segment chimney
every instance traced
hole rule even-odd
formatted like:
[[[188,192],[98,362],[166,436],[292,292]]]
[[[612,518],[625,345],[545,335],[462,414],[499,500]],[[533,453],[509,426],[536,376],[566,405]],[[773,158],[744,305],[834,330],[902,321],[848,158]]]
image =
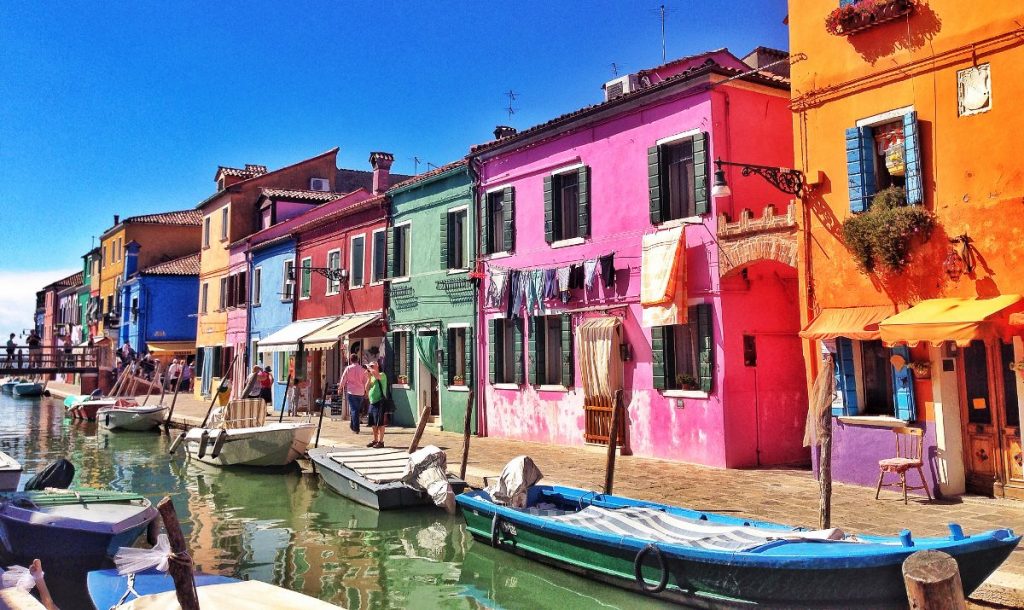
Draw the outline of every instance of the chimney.
[[[113,217],[113,225],[116,226],[119,224],[120,218],[118,214],[114,214]]]
[[[371,152],[369,160],[373,169],[372,184],[373,194],[378,195],[383,194],[387,189],[389,185],[389,174],[394,158],[392,154],[385,152]]]
[[[494,129],[493,133],[496,140],[499,140],[516,135],[517,131],[514,127],[508,126],[499,125]]]

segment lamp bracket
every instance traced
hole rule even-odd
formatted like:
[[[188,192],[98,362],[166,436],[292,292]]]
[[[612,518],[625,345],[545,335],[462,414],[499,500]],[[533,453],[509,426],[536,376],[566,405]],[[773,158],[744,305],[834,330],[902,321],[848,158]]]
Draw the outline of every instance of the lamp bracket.
[[[780,191],[798,197],[802,197],[804,190],[805,182],[803,173],[796,169],[723,161],[719,158],[715,161],[718,171],[724,165],[740,167],[742,176],[758,175]]]

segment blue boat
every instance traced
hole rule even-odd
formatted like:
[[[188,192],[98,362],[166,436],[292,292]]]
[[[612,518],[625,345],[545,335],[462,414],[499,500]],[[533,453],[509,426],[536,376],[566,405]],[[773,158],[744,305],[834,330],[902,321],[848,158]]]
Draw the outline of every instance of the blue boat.
[[[903,560],[919,550],[940,550],[956,558],[966,595],[978,587],[1011,553],[1021,539],[1006,528],[966,536],[958,525],[950,524],[948,537],[914,539],[908,530],[896,537],[851,535],[838,530],[812,530],[704,512],[567,487],[538,485],[529,488],[525,507],[519,509],[494,503],[486,491],[471,491],[455,498],[474,537],[495,547],[642,593],[697,607],[897,607],[907,605],[901,569]]]
[[[115,568],[90,571],[87,576],[87,588],[89,596],[96,610],[107,610],[142,596],[166,592],[174,590],[173,579],[167,574],[154,569],[150,569],[131,575],[121,576]],[[196,587],[239,582],[238,579],[217,575],[197,573],[193,576]]]

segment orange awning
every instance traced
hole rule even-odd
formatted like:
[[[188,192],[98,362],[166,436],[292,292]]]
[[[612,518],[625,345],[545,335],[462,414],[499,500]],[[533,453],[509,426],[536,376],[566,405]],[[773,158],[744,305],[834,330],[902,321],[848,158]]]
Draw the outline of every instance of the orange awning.
[[[867,306],[844,308],[824,308],[817,317],[804,328],[799,334],[802,338],[821,340],[829,340],[841,337],[858,340],[875,340],[880,338],[879,323],[884,319],[892,315],[896,309],[890,305],[883,306]]]
[[[1024,313],[1012,313],[1009,318],[1009,324],[1012,326],[1024,327]]]
[[[972,340],[1007,339],[1015,333],[1009,321],[1013,314],[1024,312],[1024,296],[1012,294],[986,298],[950,298],[925,300],[904,311],[883,320],[880,326],[882,340],[887,344],[907,344],[913,347],[922,341],[939,347],[944,341],[953,341],[962,347],[969,345]]]

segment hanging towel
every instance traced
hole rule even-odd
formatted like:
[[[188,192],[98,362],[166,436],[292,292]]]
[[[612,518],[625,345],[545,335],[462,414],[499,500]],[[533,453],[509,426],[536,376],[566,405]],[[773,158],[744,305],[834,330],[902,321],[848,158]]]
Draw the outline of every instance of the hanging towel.
[[[572,264],[570,267],[570,276],[569,285],[570,289],[580,289],[584,288],[584,273],[582,264]]]
[[[544,296],[545,299],[556,298],[559,292],[559,283],[555,269],[545,270],[545,274],[544,287],[545,285]]]
[[[589,259],[584,261],[583,265],[585,278],[585,288],[588,290],[592,289],[597,272],[598,259]]]
[[[559,298],[563,304],[567,304],[571,298],[570,287],[570,283],[571,267],[569,266],[557,268],[556,273]]]
[[[489,270],[490,278],[488,288],[488,305],[492,307],[501,307],[507,286],[507,270]]]
[[[509,270],[506,282],[508,295],[507,298],[507,318],[512,319],[517,318],[522,301],[522,297],[520,289],[520,272],[517,270]]]
[[[685,250],[683,246],[683,227],[676,227],[644,236],[642,242],[641,285],[642,324],[647,327],[686,323]]]
[[[614,253],[612,253],[599,258],[600,266],[600,271],[603,282],[606,289],[610,289],[614,288],[615,280]]]

